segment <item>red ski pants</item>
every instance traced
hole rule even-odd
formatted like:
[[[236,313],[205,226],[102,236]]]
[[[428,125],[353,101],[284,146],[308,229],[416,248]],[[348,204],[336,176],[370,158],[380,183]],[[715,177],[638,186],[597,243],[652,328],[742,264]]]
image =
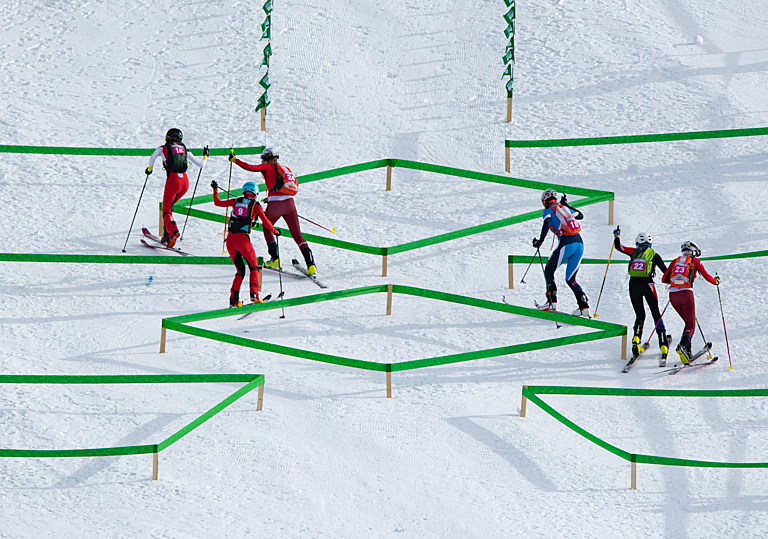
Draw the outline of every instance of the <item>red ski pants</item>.
[[[244,233],[230,233],[227,237],[226,244],[229,255],[237,270],[231,289],[231,298],[235,298],[235,292],[239,293],[241,285],[245,275],[245,263],[247,263],[250,269],[250,278],[249,282],[251,294],[258,298],[259,292],[259,278],[257,258],[255,251],[251,243],[249,235]]]
[[[172,238],[178,230],[177,225],[173,217],[172,212],[173,205],[181,199],[187,191],[189,186],[189,181],[186,173],[169,173],[165,186],[162,204],[163,220],[166,233]]]
[[[684,334],[689,336],[692,339],[695,332],[696,319],[695,308],[695,301],[693,291],[689,289],[670,293],[669,295],[670,303],[683,320],[685,325]]]
[[[287,225],[292,237],[298,246],[300,250],[308,247],[307,243],[304,239],[301,233],[298,215],[294,204],[293,197],[285,200],[273,201],[269,201],[265,213],[270,222],[275,226],[278,219],[282,217]],[[275,241],[273,234],[264,227],[264,236],[267,243]]]

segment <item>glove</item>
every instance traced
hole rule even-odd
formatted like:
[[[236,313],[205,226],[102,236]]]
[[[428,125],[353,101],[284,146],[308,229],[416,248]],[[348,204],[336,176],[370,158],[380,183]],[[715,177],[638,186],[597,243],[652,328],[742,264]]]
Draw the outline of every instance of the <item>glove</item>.
[[[559,201],[561,205],[567,205],[567,198],[565,193],[563,193],[562,197],[561,195],[560,201]]]
[[[219,188],[217,182],[214,180],[213,180],[210,185],[215,190],[217,190]]]
[[[207,160],[209,156],[209,150],[207,144],[204,148],[203,153],[203,158]]]
[[[265,204],[269,203],[268,202],[268,197],[263,197],[265,198],[262,198],[261,202]]]
[[[235,154],[233,152],[229,154],[229,158],[228,158],[231,163],[234,163],[237,158]]]
[[[721,281],[721,278],[716,274],[714,278],[715,282],[718,287]]]
[[[273,235],[277,236],[281,236],[281,231],[279,229],[275,229],[275,234]]]
[[[619,237],[620,235],[620,227],[616,226],[618,227],[613,231],[614,237]]]
[[[537,238],[533,238],[532,243],[533,247],[537,248],[538,249],[543,244],[543,240]]]
[[[153,170],[153,168],[152,166],[148,166],[145,171],[145,173],[147,176],[151,174]]]

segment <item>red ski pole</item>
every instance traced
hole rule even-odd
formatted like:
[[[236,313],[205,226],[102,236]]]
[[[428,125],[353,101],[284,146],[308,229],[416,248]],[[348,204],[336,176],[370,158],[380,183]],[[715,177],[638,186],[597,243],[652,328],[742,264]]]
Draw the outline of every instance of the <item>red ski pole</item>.
[[[719,277],[716,272],[715,278],[718,280],[717,286],[719,303],[720,303],[721,315],[723,323],[725,337],[729,359],[729,370],[733,370],[734,368],[732,364],[729,343],[727,335],[727,331],[724,316],[720,291],[719,286]]]
[[[302,216],[297,214],[299,218],[303,219],[308,222],[325,230],[335,234],[336,232],[336,228],[329,229],[323,226],[318,224],[313,221]]]

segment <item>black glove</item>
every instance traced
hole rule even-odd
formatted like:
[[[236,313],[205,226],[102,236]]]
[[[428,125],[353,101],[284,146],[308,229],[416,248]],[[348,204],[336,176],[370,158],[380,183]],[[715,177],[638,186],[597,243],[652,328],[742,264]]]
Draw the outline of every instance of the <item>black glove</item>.
[[[538,249],[543,243],[543,239],[533,238],[532,243],[533,247]]]
[[[566,205],[567,207],[567,198],[565,193],[564,192],[560,199],[559,203],[562,205]]]
[[[618,225],[617,228],[613,231],[614,237],[619,237],[620,235],[620,228]]]
[[[219,187],[216,181],[214,180],[213,180],[210,185],[215,190],[217,190]]]
[[[275,234],[273,235],[277,236],[281,236],[281,231],[279,229],[275,229]]]
[[[718,287],[721,281],[721,278],[716,274],[714,278],[715,282]]]
[[[209,150],[207,144],[204,148],[203,153],[204,158],[208,158],[209,154]]]
[[[234,163],[237,158],[233,151],[229,154],[229,158],[228,158],[231,163]]]
[[[153,170],[153,167],[150,166],[149,165],[145,171],[145,173],[147,176],[151,174]]]

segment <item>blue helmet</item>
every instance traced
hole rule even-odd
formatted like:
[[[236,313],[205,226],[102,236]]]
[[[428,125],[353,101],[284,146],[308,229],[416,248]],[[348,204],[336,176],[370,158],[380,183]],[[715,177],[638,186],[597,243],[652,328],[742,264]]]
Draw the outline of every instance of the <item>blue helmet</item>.
[[[248,182],[243,185],[242,192],[244,194],[248,192],[249,192],[255,195],[258,192],[256,186],[253,182]]]

